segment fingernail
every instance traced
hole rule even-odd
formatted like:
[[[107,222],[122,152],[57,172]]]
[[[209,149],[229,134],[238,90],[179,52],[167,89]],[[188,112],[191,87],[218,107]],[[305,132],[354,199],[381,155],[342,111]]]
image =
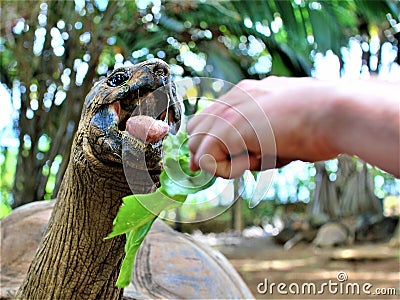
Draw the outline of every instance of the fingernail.
[[[209,173],[214,175],[216,171],[217,167],[217,163],[215,159],[212,155],[208,154],[205,154],[201,156],[199,160],[199,167]]]

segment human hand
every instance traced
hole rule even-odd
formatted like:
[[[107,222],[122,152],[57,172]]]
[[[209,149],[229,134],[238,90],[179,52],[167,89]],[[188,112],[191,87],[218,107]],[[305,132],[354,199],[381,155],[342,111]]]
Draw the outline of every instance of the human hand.
[[[189,122],[187,127],[190,137],[188,145],[191,152],[191,169],[196,170],[201,168],[217,176],[228,178],[239,177],[246,169],[256,171],[282,166],[294,160],[299,159],[313,161],[331,158],[340,153],[333,150],[320,130],[320,120],[323,116],[324,99],[330,94],[322,95],[319,88],[325,84],[310,78],[299,78],[269,77],[263,80],[245,80],[240,82],[227,93],[218,99],[212,105],[193,117]]]

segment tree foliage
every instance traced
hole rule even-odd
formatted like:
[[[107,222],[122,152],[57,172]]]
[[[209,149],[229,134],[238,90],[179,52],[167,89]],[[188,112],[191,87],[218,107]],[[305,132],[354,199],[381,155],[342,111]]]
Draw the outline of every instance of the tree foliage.
[[[114,67],[155,57],[163,58],[172,66],[175,76],[208,76],[221,78],[234,83],[243,78],[261,78],[270,74],[296,76],[310,75],[314,54],[331,49],[340,55],[340,47],[346,45],[348,37],[357,34],[360,22],[375,23],[383,21],[387,12],[398,17],[398,6],[393,1],[310,1],[306,0],[288,1],[162,1],[158,0],[116,1],[99,0],[45,1],[1,1],[1,82],[5,83],[15,98],[20,100],[15,128],[19,141],[18,156],[13,190],[14,206],[56,195],[67,164],[73,135],[80,117],[84,97],[94,82]]]

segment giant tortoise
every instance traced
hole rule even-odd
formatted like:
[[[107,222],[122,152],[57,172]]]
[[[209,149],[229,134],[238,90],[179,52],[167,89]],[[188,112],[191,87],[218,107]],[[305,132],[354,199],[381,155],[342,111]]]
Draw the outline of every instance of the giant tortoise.
[[[131,115],[144,114],[156,120],[165,120],[172,132],[178,129],[181,115],[170,73],[169,66],[161,60],[155,59],[129,67],[119,68],[95,85],[86,97],[81,118],[73,144],[69,164],[63,179],[56,201],[42,201],[17,209],[2,221],[2,281],[2,298],[17,296],[21,299],[106,299],[136,298],[252,298],[250,291],[228,261],[219,253],[196,242],[188,236],[174,231],[162,222],[156,222],[137,255],[133,279],[125,292],[115,286],[116,280],[124,253],[125,238],[121,236],[108,240],[104,239],[111,231],[116,214],[124,196],[134,193],[149,193],[157,187],[162,166],[161,161],[162,147],[160,142],[149,143],[126,132],[126,125]],[[129,187],[123,168],[122,156],[129,152],[129,169],[135,170],[134,184]],[[27,263],[34,256],[28,270]],[[21,283],[21,275],[26,278]],[[37,253],[33,254],[38,245]]]

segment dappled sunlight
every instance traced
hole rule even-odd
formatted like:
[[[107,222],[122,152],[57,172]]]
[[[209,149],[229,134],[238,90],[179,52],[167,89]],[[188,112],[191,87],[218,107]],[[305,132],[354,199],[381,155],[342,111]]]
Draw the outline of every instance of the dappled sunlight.
[[[240,270],[244,272],[266,271],[271,270],[291,270],[296,267],[300,267],[308,265],[316,261],[316,257],[312,257],[308,258],[300,259],[276,260],[277,259],[271,260],[265,260],[261,261],[252,259],[245,259],[231,260],[234,266],[240,266]]]
[[[235,245],[236,252],[232,252],[230,247],[217,247],[227,255],[230,261],[243,277],[257,299],[287,299],[288,295],[278,294],[276,288],[274,294],[267,293],[263,295],[258,293],[257,287],[267,279],[269,285],[283,283],[287,285],[294,284],[314,284],[318,287],[329,282],[338,283],[338,274],[345,274],[345,283],[362,285],[366,283],[371,284],[373,292],[377,288],[390,289],[398,294],[399,272],[399,260],[396,248],[391,248],[395,255],[390,258],[376,259],[350,260],[346,259],[336,260],[329,259],[328,252],[335,251],[349,251],[360,247],[335,248],[322,252],[315,252],[314,247],[306,244],[301,244],[287,251],[277,247],[271,242],[265,243],[263,249],[256,249],[248,246],[248,243]],[[323,295],[313,295],[315,299],[327,298],[342,299],[364,299],[366,295],[327,294],[327,290]],[[385,244],[379,244],[374,249],[373,245],[367,249],[372,255],[388,246]],[[289,298],[302,299],[310,299],[311,295],[292,295]],[[394,295],[386,299],[397,299]]]

